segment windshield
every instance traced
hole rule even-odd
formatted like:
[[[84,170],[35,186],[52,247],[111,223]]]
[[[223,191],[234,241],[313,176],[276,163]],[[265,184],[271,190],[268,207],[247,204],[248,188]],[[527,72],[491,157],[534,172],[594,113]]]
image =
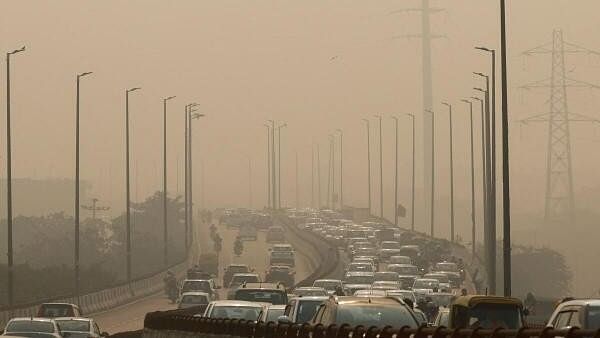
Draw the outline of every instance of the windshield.
[[[437,263],[436,266],[436,270],[439,271],[443,271],[458,272],[458,268],[456,264],[454,263]]]
[[[14,332],[15,333],[27,332],[50,333],[54,333],[54,327],[51,322],[30,320],[19,320],[17,321],[13,321],[8,324],[5,331],[8,333]]]
[[[367,328],[371,326],[383,327],[389,325],[395,327],[409,326],[414,328],[418,326],[417,322],[407,309],[401,305],[393,306],[389,305],[369,304],[365,304],[363,305],[340,305],[337,313],[336,322],[337,324],[346,323],[352,326],[362,325]]]
[[[509,329],[519,329],[522,325],[521,312],[518,306],[510,304],[479,304],[468,310],[467,321],[469,329],[479,327],[486,329],[493,329],[499,327]],[[457,322],[457,326],[464,323]]]
[[[303,297],[310,296],[327,296],[328,294],[326,290],[324,289],[298,289],[294,290],[294,295]]]
[[[374,280],[374,277],[369,275],[362,275],[358,276],[347,276],[345,280],[346,284],[372,284]]]
[[[236,319],[253,320],[257,320],[261,312],[262,308],[260,307],[233,306],[214,306],[211,312],[210,318]]]
[[[340,283],[336,281],[315,281],[313,285],[313,286],[317,287],[321,287],[327,290],[335,290],[336,288],[336,287],[340,286]]]
[[[281,291],[275,290],[252,290],[238,289],[235,294],[235,299],[238,300],[269,303],[276,305],[285,305],[287,302],[285,293]]]
[[[182,288],[182,292],[191,291],[202,291],[209,292],[211,291],[211,287],[209,282],[207,281],[186,281],[183,286]]]
[[[349,271],[372,271],[373,269],[372,265],[371,265],[368,263],[354,263],[349,265]]]
[[[56,321],[58,326],[61,331],[72,331],[89,332],[90,330],[90,325],[89,321],[83,320],[58,320]]]
[[[275,308],[270,308],[269,310],[268,308],[267,314],[265,320],[265,322],[277,322],[278,317],[283,316],[284,314],[284,310],[282,307],[281,309]]]
[[[253,276],[234,276],[231,283],[233,285],[240,285],[245,282],[248,283],[254,283],[259,282],[259,280],[257,276],[251,275]]]
[[[394,242],[383,242],[381,246],[382,249],[400,249],[401,246],[400,243]]]
[[[439,282],[438,280],[428,279],[422,279],[420,280],[415,280],[413,287],[415,289],[434,289],[439,288]]]
[[[208,304],[208,300],[206,296],[202,295],[184,295],[181,301],[182,303],[191,304]]]
[[[392,271],[396,272],[401,275],[416,275],[418,272],[418,268],[415,266],[389,266],[388,269]]]
[[[397,282],[398,280],[398,274],[396,273],[376,273],[375,276],[375,280],[378,281],[392,281]]]
[[[316,301],[300,301],[298,308],[298,312],[297,316],[296,323],[300,324],[305,323],[311,321],[312,318],[318,307],[323,301],[319,301],[315,300]]]
[[[231,273],[246,273],[250,270],[247,269],[249,268],[245,266],[231,266],[228,268],[228,272]]]

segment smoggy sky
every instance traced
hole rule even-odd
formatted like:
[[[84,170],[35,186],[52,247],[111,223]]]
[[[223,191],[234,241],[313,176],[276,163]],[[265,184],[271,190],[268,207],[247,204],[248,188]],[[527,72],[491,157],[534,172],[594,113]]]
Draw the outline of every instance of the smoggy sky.
[[[295,206],[295,152],[299,162],[299,205],[308,206],[311,201],[311,146],[319,144],[324,202],[327,180],[328,136],[340,127],[344,132],[344,203],[366,207],[366,138],[363,118],[371,119],[373,187],[373,207],[379,209],[378,132],[373,114],[383,114],[383,164],[385,213],[392,216],[394,145],[393,113],[400,117],[399,203],[410,205],[410,121],[403,113],[417,114],[417,152],[421,143],[421,83],[420,40],[397,37],[420,32],[420,16],[416,13],[392,13],[400,9],[420,6],[420,0],[338,1],[311,0],[299,1],[108,0],[100,1],[56,0],[52,1],[4,0],[0,2],[0,52],[27,46],[27,51],[12,58],[13,177],[58,178],[74,176],[75,75],[88,70],[95,73],[81,81],[81,176],[94,185],[92,193],[118,213],[124,205],[124,89],[139,85],[144,89],[131,95],[132,181],[133,200],[140,200],[162,187],[162,97],[178,95],[169,105],[168,128],[169,192],[181,192],[183,184],[183,105],[197,101],[206,117],[194,123],[194,186],[197,206],[201,203],[201,163],[204,167],[205,207],[249,206],[248,159],[252,162],[252,207],[263,207],[266,202],[266,119],[289,124],[282,132],[282,200],[285,205]],[[521,57],[520,52],[551,40],[553,28],[562,28],[567,41],[600,50],[598,11],[600,4],[597,0],[517,0],[508,2],[508,51],[512,197],[514,214],[537,218],[543,215],[547,132],[545,124],[520,125],[519,119],[548,111],[548,90],[519,91],[518,85],[550,76],[549,56]],[[454,103],[455,168],[457,231],[464,239],[470,231],[470,190],[467,106],[459,99],[473,95],[472,87],[484,85],[471,71],[489,71],[488,56],[472,49],[479,44],[499,49],[499,1],[464,0],[436,1],[431,5],[446,9],[432,16],[432,30],[444,37],[433,41],[434,89],[436,124],[438,215],[441,235],[448,233],[443,220],[449,218],[448,115],[440,100]],[[600,135],[593,124],[572,125],[574,188],[579,208],[595,209],[600,192],[596,173]],[[568,56],[570,76],[594,83],[600,73],[600,56]],[[598,117],[599,94],[590,89],[575,89],[569,92],[570,111]],[[417,220],[419,231],[428,227],[421,211],[422,153],[417,155]],[[515,242],[531,243],[530,237],[517,235],[528,230],[527,224],[515,224]],[[5,123],[1,124],[1,177],[5,177]],[[476,141],[479,137],[479,119],[476,113]],[[6,69],[2,61],[0,76],[4,80]]]

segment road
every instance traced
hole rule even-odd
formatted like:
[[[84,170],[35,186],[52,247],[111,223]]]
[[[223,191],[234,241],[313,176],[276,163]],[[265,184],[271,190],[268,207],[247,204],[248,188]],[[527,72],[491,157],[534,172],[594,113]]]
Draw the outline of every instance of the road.
[[[136,330],[143,328],[143,323],[145,314],[153,311],[174,309],[174,305],[170,304],[169,300],[162,294],[158,294],[137,301],[106,312],[96,314],[92,316],[98,323],[102,331],[113,333]],[[247,264],[255,269],[257,273],[263,275],[268,266],[268,250],[269,246],[265,240],[265,232],[259,232],[258,240],[244,242],[244,253],[239,257],[233,256],[233,243],[237,234],[237,229],[224,226],[219,226],[218,231],[223,239],[223,247],[219,258],[220,266],[223,267],[231,263],[242,263]],[[310,274],[308,265],[301,255],[298,255],[296,259],[296,280],[302,279]],[[205,234],[201,232],[200,241],[201,249],[202,253],[211,252],[213,247],[208,235],[208,230]],[[225,299],[227,292],[226,288],[220,290],[221,299]],[[219,275],[218,284],[221,284],[221,275]],[[207,226],[202,228],[206,230]]]

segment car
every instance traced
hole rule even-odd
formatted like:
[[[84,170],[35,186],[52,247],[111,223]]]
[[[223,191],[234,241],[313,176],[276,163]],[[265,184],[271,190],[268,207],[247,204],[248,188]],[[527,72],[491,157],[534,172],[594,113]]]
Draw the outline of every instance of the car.
[[[372,283],[372,289],[379,290],[394,290],[402,288],[400,287],[402,286],[400,282],[396,280],[397,281],[376,281]]]
[[[330,298],[327,296],[309,296],[307,297],[299,297],[291,298],[285,309],[284,315],[278,319],[278,323],[290,323],[301,324],[310,322],[319,306]]]
[[[58,327],[60,332],[63,337],[81,337],[92,338],[107,337],[110,335],[106,332],[101,332],[101,331],[97,324],[93,319],[80,317],[59,317],[54,319]]]
[[[438,312],[436,317],[433,322],[433,326],[437,327],[441,326],[448,327],[450,310],[447,308],[440,308]]]
[[[283,228],[282,228],[278,226],[272,226],[268,228],[266,236],[266,242],[269,243],[273,243],[284,242],[285,240],[285,236]]]
[[[399,275],[397,272],[391,271],[380,271],[374,273],[374,279],[376,282],[379,281],[390,281],[399,282]]]
[[[234,274],[241,273],[248,273],[252,272],[248,265],[244,264],[230,264],[224,269],[223,282],[223,286],[229,286],[232,278]]]
[[[240,286],[245,283],[255,283],[260,282],[260,278],[258,274],[254,273],[238,273],[234,274],[229,285],[229,288],[232,289]]]
[[[389,258],[389,263],[392,264],[406,264],[410,265],[412,264],[412,260],[410,257],[406,256],[400,256],[394,255]]]
[[[382,328],[389,325],[398,328],[405,326],[412,328],[416,328],[420,325],[410,308],[403,302],[391,297],[362,297],[343,296],[339,297],[331,297],[319,306],[312,321],[313,325],[321,324],[326,327],[332,324],[348,324],[352,327],[361,325],[367,328],[374,326]]]
[[[180,295],[189,292],[204,292],[210,295],[210,301],[219,299],[218,292],[215,290],[220,287],[215,286],[213,280],[205,280],[186,279],[182,283],[180,290]]]
[[[360,272],[354,271],[352,272],[347,272],[345,275],[344,280],[344,284],[361,284],[370,286],[374,281],[374,273],[372,272]]]
[[[383,241],[380,245],[379,255],[381,260],[384,261],[388,261],[391,256],[398,255],[400,252],[401,245],[399,242],[393,241]]]
[[[321,287],[299,287],[293,290],[293,294],[298,297],[315,296],[329,296],[329,292],[323,288]]]
[[[409,264],[388,264],[387,269],[389,271],[397,272],[399,276],[398,277],[402,283],[404,289],[409,288],[413,285],[415,280],[419,277],[419,270],[417,266]]]
[[[408,299],[413,302],[412,303],[416,305],[417,301],[417,299],[413,291],[409,290],[398,289],[396,290],[387,290],[386,293],[387,296],[396,297],[396,298],[404,300],[404,299]]]
[[[186,292],[182,293],[178,301],[178,309],[182,309],[199,306],[199,307],[208,305],[208,303],[212,300],[212,296],[206,292],[190,291],[192,292]]]
[[[420,278],[415,280],[413,284],[412,289],[415,293],[420,294],[425,294],[429,293],[438,292],[440,283],[437,279],[430,279]]]
[[[545,326],[557,329],[565,329],[573,327],[578,327],[585,330],[598,330],[600,327],[600,299],[579,299],[560,303],[556,308]]]
[[[238,237],[242,240],[249,240],[253,241],[257,240],[257,232],[258,234],[257,228],[253,225],[245,224],[247,225],[242,225],[239,230],[239,234]]]
[[[398,253],[398,255],[407,256],[411,258],[413,260],[415,260],[419,257],[421,253],[420,248],[418,245],[403,245]]]
[[[208,318],[229,319],[242,319],[250,321],[258,321],[259,318],[262,312],[266,311],[268,304],[255,302],[234,300],[222,300],[220,301],[214,301],[209,304],[202,317]]]
[[[269,251],[284,252],[294,252],[294,250],[291,244],[284,243],[282,244],[274,244],[269,250]]]
[[[326,290],[331,295],[335,292],[337,288],[343,288],[343,283],[341,280],[333,279],[318,279],[313,282],[313,287],[320,287]]]
[[[295,265],[295,255],[293,251],[271,251],[270,253],[269,264],[272,265],[284,265],[294,267]]]
[[[358,290],[353,293],[354,298],[355,297],[386,297],[386,293],[384,290],[364,289],[362,290]]]
[[[37,317],[43,318],[66,317],[81,317],[82,313],[80,309],[77,305],[69,303],[43,303],[38,307]]]
[[[295,271],[292,270],[290,266],[281,266],[277,265],[275,266],[270,266],[268,270],[266,271],[265,276],[265,282],[272,283],[283,283],[285,286],[290,287],[295,284]]]
[[[441,262],[436,264],[433,270],[434,272],[439,273],[446,274],[452,287],[456,288],[460,287],[463,280],[462,273],[458,267],[457,263],[449,262]]]
[[[283,316],[285,311],[286,305],[268,305],[264,311],[261,314],[258,320],[260,322],[267,323],[271,322],[275,323],[277,322],[279,317]]]
[[[23,318],[17,317],[9,320],[5,327],[3,335],[5,336],[32,337],[40,338],[44,337],[51,338],[63,338],[57,325],[54,319],[50,318],[30,317]]]
[[[349,263],[346,269],[347,272],[375,272],[375,269],[373,265],[369,263]]]
[[[288,300],[287,294],[284,285],[280,283],[276,284],[268,283],[245,283],[230,293],[229,300],[239,300],[264,303],[269,303],[275,305],[283,305],[287,304]]]

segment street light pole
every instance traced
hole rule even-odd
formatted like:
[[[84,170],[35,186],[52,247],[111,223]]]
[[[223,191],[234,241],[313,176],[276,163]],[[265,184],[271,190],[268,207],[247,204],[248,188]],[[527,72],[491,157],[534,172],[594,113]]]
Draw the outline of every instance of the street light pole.
[[[480,102],[481,122],[481,148],[482,170],[482,185],[483,207],[483,212],[484,232],[487,227],[488,213],[488,200],[487,185],[486,162],[486,155],[485,132],[486,134],[485,125],[485,110],[484,106],[485,102],[484,100],[478,97],[471,97],[471,98]]]
[[[332,160],[333,144],[332,136],[330,134],[329,136],[329,146],[328,167],[328,171],[327,192],[327,208],[331,210],[331,196],[332,192],[331,185]]]
[[[398,224],[398,118],[395,116],[390,117],[395,121],[395,168],[394,173],[395,171],[394,180],[394,224],[397,228]]]
[[[455,224],[454,201],[454,178],[453,171],[454,173],[453,166],[453,130],[452,109],[452,105],[443,101],[442,104],[447,106],[449,110],[449,129],[450,143],[449,147],[450,163],[450,184],[451,206],[451,242],[455,242]]]
[[[176,96],[170,96],[163,99],[163,226],[164,248],[163,259],[164,267],[168,267],[168,235],[167,194],[167,102]]]
[[[475,216],[475,205],[474,168],[474,156],[473,133],[473,104],[470,100],[464,99],[460,101],[467,103],[469,105],[470,123],[470,155],[471,177],[471,215],[472,227],[471,231],[472,239],[472,255],[475,256],[476,229]]]
[[[411,229],[414,233],[415,229],[414,217],[415,197],[415,118],[414,114],[408,113],[406,114],[411,118],[412,126],[412,130],[411,134],[412,138],[411,144],[412,148],[412,156],[411,185]]]
[[[343,133],[342,129],[337,128],[338,133],[339,131],[340,141],[340,195],[339,199],[340,203],[340,210],[343,210]]]
[[[321,202],[322,194],[321,177],[320,156],[320,148],[318,142],[316,146],[317,166],[317,179],[318,183],[317,185],[318,189],[317,202],[318,204],[317,209],[320,210],[322,206]]]
[[[267,207],[270,208],[271,206],[271,161],[270,140],[270,127],[268,124],[264,124],[267,130],[267,157],[266,155],[267,161],[267,202],[268,200]]]
[[[368,191],[368,203],[369,215],[371,214],[372,210],[371,188],[371,162],[370,141],[370,121],[367,119],[361,119],[366,123],[367,139],[367,163]]]
[[[379,119],[379,148],[380,176],[380,218],[383,219],[383,179],[382,158],[382,116],[380,115],[375,115],[375,117]]]
[[[278,187],[277,202],[277,206],[280,210],[281,206],[281,129],[287,126],[287,122],[277,127],[278,135],[278,172],[277,177],[278,175],[278,181],[277,185]]]
[[[6,53],[6,91],[7,95],[6,104],[6,109],[7,113],[6,118],[7,123],[6,127],[7,133],[7,185],[7,229],[8,251],[7,256],[8,262],[7,287],[8,305],[11,306],[14,304],[14,288],[13,279],[14,275],[13,266],[14,257],[13,246],[13,227],[12,223],[13,219],[12,214],[12,158],[11,135],[11,113],[10,70],[10,56],[26,50],[24,46],[23,48]]]
[[[435,113],[431,110],[424,110],[432,115],[431,124],[431,145],[432,143],[431,152],[431,199],[430,204],[431,202],[430,219],[430,235],[433,239],[435,232],[434,233],[435,200],[434,196],[435,194]]]
[[[272,210],[274,211],[276,208],[276,202],[277,198],[276,193],[276,186],[275,163],[275,121],[273,120],[267,120],[272,123],[271,124],[271,176],[272,184],[271,182],[272,193],[271,197],[272,201]]]
[[[75,292],[78,304],[79,304],[80,288],[80,214],[80,140],[80,79],[88,75],[92,74],[92,72],[85,72],[77,75],[76,102],[76,140],[75,187],[75,260],[74,264],[75,266]]]
[[[194,213],[193,190],[193,134],[192,121],[200,118],[205,116],[204,114],[194,113],[196,110],[192,109],[199,104],[193,103],[190,107],[188,111],[188,143],[189,141],[188,150],[188,165],[189,179],[188,183],[189,187],[188,190],[189,196],[188,200],[189,208],[189,225],[187,235],[187,242],[190,247],[192,240],[194,225],[193,217]]]
[[[132,263],[131,240],[131,209],[130,205],[131,201],[130,194],[130,135],[129,98],[129,94],[142,88],[137,87],[136,86],[135,88],[127,89],[125,93],[126,100],[125,105],[125,125],[126,161],[126,272],[128,285],[130,284],[132,279]]]

